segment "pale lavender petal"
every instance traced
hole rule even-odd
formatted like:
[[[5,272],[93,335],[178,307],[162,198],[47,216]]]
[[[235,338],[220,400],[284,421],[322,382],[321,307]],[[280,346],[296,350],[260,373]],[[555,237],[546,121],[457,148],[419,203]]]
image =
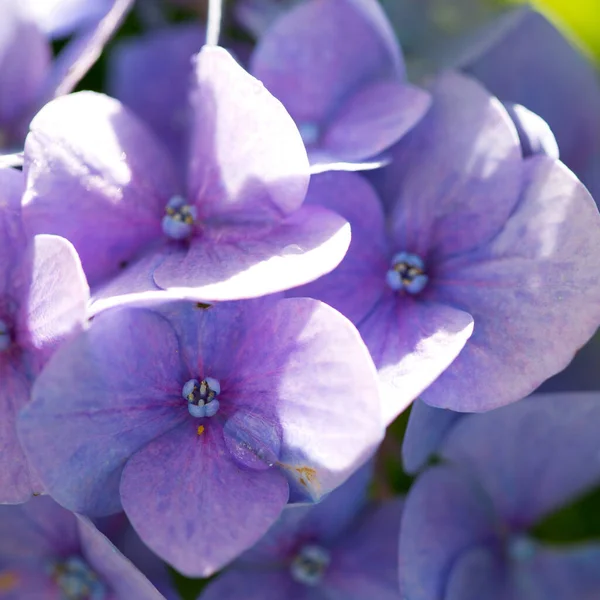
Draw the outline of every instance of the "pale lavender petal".
[[[118,102],[105,96],[89,92],[80,92],[56,100],[45,106],[32,123],[26,146],[25,168],[27,187],[24,199],[24,218],[30,233],[57,233],[72,242],[79,254],[91,286],[118,272],[120,263],[131,260],[141,248],[162,234],[161,221],[167,201],[176,192],[174,172],[168,155],[142,123]]]
[[[402,519],[400,542],[400,583],[404,595],[412,600],[442,600],[448,576],[454,562],[460,554],[492,538],[495,526],[495,518],[492,505],[475,482],[463,475],[458,469],[447,466],[435,466],[423,473],[412,487],[406,500]]]
[[[192,112],[190,158],[188,173],[188,198],[196,204],[200,219],[214,221],[234,220],[240,222],[257,222],[278,220],[301,206],[309,181],[308,161],[302,140],[296,126],[283,106],[255,78],[250,75],[222,48],[205,46],[196,59],[196,82],[191,96]]]
[[[331,272],[308,284],[289,291],[286,295],[312,297],[323,301],[341,312],[354,323],[359,323],[370,311],[386,291],[385,274],[389,267],[389,257],[383,211],[379,200],[367,181],[355,174],[336,172],[312,176],[305,204],[321,206],[331,209],[349,221],[351,229],[351,240],[349,249],[340,265]]]
[[[167,256],[154,272],[154,281],[160,288],[174,292],[183,292],[182,288],[192,288],[195,295],[206,300],[230,300],[256,297],[288,289],[314,280],[331,271],[342,261],[350,242],[350,227],[343,218],[321,207],[303,207],[278,224],[266,226],[253,224],[235,226],[211,227],[190,243],[189,248]]]
[[[560,158],[559,148],[553,133],[549,125],[541,117],[519,104],[504,102],[504,106],[512,119],[517,129],[524,157],[528,157],[537,154],[543,154],[551,158],[558,159]]]
[[[204,35],[199,25],[185,24],[150,32],[142,37],[122,40],[115,47],[110,58],[108,88],[110,94],[124,103],[148,124],[168,148],[176,163],[184,168],[187,160],[187,139],[191,117],[189,100],[193,71],[192,56],[199,51],[204,41]]]
[[[483,414],[466,416],[456,423],[442,445],[440,454],[472,472],[486,490],[506,522],[516,528],[527,528],[565,503],[600,483],[600,442],[595,425],[600,417],[600,394],[595,392],[537,395],[512,405]]]
[[[298,5],[279,19],[261,39],[251,59],[250,71],[278,98],[282,101],[296,122],[322,124],[344,99],[360,85],[380,79],[402,79],[404,67],[399,48],[387,19],[378,4],[372,0],[315,0]]]
[[[411,474],[415,473],[425,466],[430,457],[437,451],[446,435],[454,425],[465,414],[433,407],[418,399],[412,405],[411,411],[402,446],[402,458],[405,471]]]
[[[118,550],[87,518],[77,516],[77,526],[81,541],[82,553],[89,565],[111,591],[111,595],[114,595],[115,600],[160,600],[164,598],[140,571],[124,556]]]
[[[418,300],[394,298],[390,290],[366,319],[359,324],[359,329],[378,369],[385,422],[389,424],[453,362],[473,332],[473,320],[468,313],[444,305]]]
[[[27,245],[27,241],[23,229],[21,214],[21,200],[24,189],[24,181],[22,173],[12,168],[0,168],[0,296],[12,295],[13,275],[15,266],[19,261]],[[0,301],[3,309],[4,302]]]
[[[207,576],[219,569],[257,541],[277,518],[288,500],[288,487],[285,477],[276,469],[256,470],[242,468],[233,459],[225,447],[220,427],[207,426],[202,434],[198,435],[195,424],[188,421],[153,441],[133,456],[125,466],[121,487],[123,505],[134,527],[148,546],[178,570],[189,576]]]
[[[93,23],[107,14],[113,0],[21,0],[22,4],[26,5],[28,10],[44,33],[53,37],[63,37],[82,27]]]
[[[547,378],[566,367],[575,353],[594,333],[600,322],[600,272],[596,258],[600,253],[600,216],[590,195],[573,174],[560,163],[539,155],[525,161],[526,175],[521,200],[501,232],[492,242],[470,255],[449,260],[439,265],[431,294],[434,299],[469,312],[475,321],[474,333],[457,360],[422,396],[423,400],[435,406],[467,411],[483,411],[515,401],[530,393]],[[564,315],[577,315],[577,319],[567,319]]]
[[[392,237],[398,249],[406,249],[434,262],[441,257],[471,250],[488,241],[500,231],[518,201],[522,178],[522,160],[520,144],[515,127],[502,105],[473,80],[457,74],[447,73],[438,78],[433,87],[433,106],[417,126],[395,147],[393,164],[389,166],[384,201],[393,207]]]
[[[187,408],[181,401],[181,382],[184,377],[178,353],[178,344],[173,330],[163,317],[143,309],[116,309],[95,317],[92,327],[59,350],[36,381],[32,394],[32,400],[21,412],[19,419],[19,435],[27,454],[50,494],[64,506],[82,513],[100,516],[121,510],[118,488],[123,467],[131,455],[158,435],[174,427],[187,417]]]
[[[318,146],[341,162],[345,161],[350,162],[368,158],[379,154],[402,137],[419,122],[431,104],[431,98],[428,93],[414,86],[391,80],[372,83],[364,87],[344,102],[334,114],[323,134]]]

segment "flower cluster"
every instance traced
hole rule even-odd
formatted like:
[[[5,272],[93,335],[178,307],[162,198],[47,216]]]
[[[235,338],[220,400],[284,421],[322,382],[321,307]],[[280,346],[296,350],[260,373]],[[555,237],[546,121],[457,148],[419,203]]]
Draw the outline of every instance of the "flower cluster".
[[[495,13],[482,29],[451,43],[433,27],[436,2],[368,0],[236,0],[222,18],[220,0],[0,0],[0,600],[84,600],[288,600],[592,600],[600,598],[600,539],[586,539],[564,546],[542,536],[545,519],[600,486],[600,387],[592,376],[600,357],[593,335],[600,324],[600,215],[593,195],[600,199],[600,82],[590,63],[540,14],[528,8]],[[91,67],[102,54],[106,85],[93,83]],[[200,592],[189,593],[190,578],[203,578]]]

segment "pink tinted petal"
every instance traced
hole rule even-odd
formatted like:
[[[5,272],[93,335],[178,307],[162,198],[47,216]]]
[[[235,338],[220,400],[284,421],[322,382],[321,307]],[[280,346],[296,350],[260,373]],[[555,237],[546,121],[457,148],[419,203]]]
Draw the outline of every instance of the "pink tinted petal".
[[[346,535],[340,538],[338,544],[332,548],[332,562],[324,578],[322,586],[327,590],[327,598],[333,600],[363,600],[367,598],[375,598],[379,600],[401,600],[398,567],[398,544],[403,501],[399,498],[372,507],[354,526],[350,527]]]
[[[18,317],[18,343],[35,362],[37,368],[41,368],[51,355],[67,338],[80,330],[87,321],[88,312],[89,290],[78,255],[70,242],[58,236],[41,234],[32,238],[21,268],[22,276],[30,281],[29,289],[19,308]]]
[[[59,350],[36,381],[30,402],[20,414],[19,435],[28,455],[50,494],[64,506],[82,513],[99,516],[120,510],[118,490],[122,469],[129,457],[155,437],[175,426],[187,415],[186,404],[181,402],[181,381],[186,381],[178,353],[179,349],[173,330],[163,317],[144,309],[116,309],[95,317],[92,327]]]
[[[383,403],[384,420],[388,425],[451,364],[467,342],[473,331],[473,320],[469,313],[439,304],[405,298],[399,300],[388,293],[359,325],[360,332],[378,369]]]
[[[33,115],[42,84],[50,64],[51,50],[48,42],[22,3],[11,0],[0,0],[0,13],[3,17],[0,21],[0,71],[2,79],[2,85],[0,89],[0,139],[0,148],[15,143],[22,144],[22,137],[25,133],[28,119]],[[3,139],[5,135],[9,139]]]
[[[454,73],[447,73],[437,79],[432,90],[433,106],[417,126],[394,149],[394,160],[387,174],[387,202],[394,205],[392,223],[393,237],[397,247],[427,257],[437,258],[470,250],[487,241],[501,229],[517,201],[522,179],[522,164],[520,144],[515,127],[501,104],[474,81]]]
[[[32,123],[26,146],[25,168],[27,185],[24,201],[24,219],[31,233],[54,233],[65,237],[73,243],[81,258],[84,269],[92,286],[117,273],[121,262],[131,260],[148,242],[161,235],[161,221],[165,205],[175,191],[174,176],[169,158],[153,136],[136,117],[116,101],[100,94],[80,92],[56,100],[45,106]]]
[[[112,37],[123,21],[133,4],[135,0],[111,0],[111,6],[102,19],[92,24],[86,31],[74,38],[60,53],[54,63],[53,68],[47,79],[44,92],[46,100],[68,94],[72,91],[99,58],[106,44]]]
[[[270,226],[249,225],[232,228],[225,227],[209,229],[191,242],[189,249],[169,255],[156,269],[154,276],[155,283],[162,289],[173,291],[184,291],[180,288],[193,288],[193,293],[207,300],[230,300],[256,297],[288,289],[312,281],[334,269],[342,261],[350,242],[350,228],[344,219],[322,207],[303,207],[278,225]]]
[[[600,482],[600,443],[595,425],[600,417],[600,392],[535,395],[523,401],[487,413],[463,417],[448,434],[441,450],[442,455],[472,472],[486,490],[506,522],[518,528],[529,527],[567,502],[591,489]]]
[[[235,395],[235,405],[250,412],[271,411],[282,430],[281,452],[278,465],[290,479],[296,492],[315,501],[342,483],[373,454],[382,437],[384,429],[375,371],[367,350],[353,325],[334,309],[318,301],[305,298],[291,298],[279,301],[268,313],[258,316],[247,331],[246,340],[230,358],[238,383],[231,382],[231,393]],[[266,340],[260,347],[255,340]],[[266,407],[266,398],[272,400]]]
[[[418,123],[431,104],[431,98],[428,93],[416,87],[392,80],[388,80],[367,85],[348,99],[334,114],[324,133],[319,146],[341,161],[350,161],[364,159],[377,155],[397,141]]]
[[[7,503],[12,504],[26,502],[36,490],[32,490],[32,481],[27,460],[24,454],[17,436],[16,425],[16,419],[18,412],[29,400],[31,383],[26,377],[21,366],[12,360],[4,358],[0,355],[0,380],[2,384],[0,392],[0,445],[0,503]]]
[[[443,600],[446,582],[453,564],[460,554],[492,538],[495,525],[495,517],[489,500],[475,483],[457,469],[447,466],[435,466],[423,473],[412,487],[406,501],[402,519],[400,542],[400,585],[405,596],[414,600]]]
[[[140,37],[120,41],[112,52],[108,85],[110,93],[130,108],[148,124],[164,143],[173,157],[177,157],[175,163],[184,166],[187,158],[187,140],[190,118],[189,95],[193,72],[192,56],[200,50],[204,40],[204,34],[199,26],[186,24],[153,31]]]
[[[566,367],[575,353],[593,334],[600,322],[600,271],[596,257],[600,254],[600,217],[592,198],[580,182],[562,164],[541,156],[526,160],[526,181],[521,200],[500,234],[489,244],[473,255],[448,261],[442,265],[432,288],[432,295],[436,300],[465,310],[474,316],[475,326],[473,335],[457,360],[422,396],[423,400],[435,406],[467,411],[483,411],[515,401],[530,393],[547,378]]]
[[[358,86],[382,78],[402,79],[404,73],[400,51],[390,26],[383,12],[374,0],[312,0],[299,5],[277,20],[261,39],[251,59],[251,71],[286,107],[297,122],[323,123]]]
[[[320,206],[333,210],[349,221],[351,229],[351,240],[349,249],[340,265],[331,272],[308,284],[289,291],[288,296],[306,296],[319,299],[340,311],[354,323],[359,323],[373,307],[386,290],[385,274],[389,266],[388,253],[383,211],[378,198],[366,180],[354,174],[338,172],[312,176],[305,204]]]
[[[82,552],[89,565],[111,591],[114,596],[115,600],[164,600],[164,598],[140,571],[124,556],[116,548],[87,518],[78,516],[77,522],[82,548]]]
[[[192,112],[190,159],[188,174],[188,191],[190,200],[196,204],[200,218],[204,220],[254,222],[278,220],[298,208],[303,202],[309,180],[308,163],[303,142],[295,125],[283,106],[255,78],[250,75],[222,48],[205,46],[196,59],[196,83],[191,96]]]
[[[189,576],[207,576],[219,569],[257,541],[277,518],[288,500],[288,486],[283,475],[274,469],[258,471],[241,467],[235,463],[224,445],[222,430],[218,422],[207,422],[201,435],[197,433],[198,422],[190,416],[186,422],[147,445],[129,460],[123,473],[121,493],[124,508],[136,530],[147,545],[179,571]]]

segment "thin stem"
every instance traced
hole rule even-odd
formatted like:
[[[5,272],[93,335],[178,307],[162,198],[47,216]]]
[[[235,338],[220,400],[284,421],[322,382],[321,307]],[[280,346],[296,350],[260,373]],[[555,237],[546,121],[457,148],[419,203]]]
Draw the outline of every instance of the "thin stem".
[[[218,45],[222,16],[222,6],[223,0],[209,0],[208,19],[207,28],[206,45],[211,46],[216,46]]]
[[[24,163],[24,156],[22,152],[13,154],[5,155],[0,155],[0,167],[22,167]]]

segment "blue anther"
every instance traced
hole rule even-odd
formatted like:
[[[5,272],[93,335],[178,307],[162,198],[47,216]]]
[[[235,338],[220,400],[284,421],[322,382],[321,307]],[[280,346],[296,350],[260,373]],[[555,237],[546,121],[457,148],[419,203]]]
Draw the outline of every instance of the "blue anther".
[[[306,545],[301,549],[292,562],[290,568],[291,575],[294,580],[300,583],[310,586],[315,586],[320,583],[331,560],[330,552],[318,545]]]
[[[534,541],[529,536],[521,534],[518,534],[509,539],[508,544],[508,554],[514,561],[523,562],[531,560],[534,556],[536,552],[536,546]]]
[[[298,128],[305,146],[309,146],[313,145],[317,143],[321,135],[320,127],[317,123],[308,121],[306,122],[302,122],[298,124]]]
[[[220,404],[216,398],[221,389],[219,381],[211,377],[207,377],[201,381],[194,379],[187,381],[182,388],[182,397],[188,401],[188,410],[191,416],[196,418],[211,417],[215,415],[219,410]]]
[[[74,556],[61,563],[52,564],[50,571],[57,585],[62,593],[61,600],[104,600],[107,596],[106,588],[102,582],[98,577],[80,557]]]
[[[11,346],[12,342],[10,331],[8,326],[4,320],[0,319],[0,352],[7,350]]]
[[[165,215],[162,220],[162,228],[164,233],[169,237],[176,240],[182,240],[187,238],[192,234],[197,216],[197,210],[195,206],[189,204],[180,196],[175,196],[170,199],[165,208]]]
[[[396,291],[404,290],[411,294],[417,294],[423,290],[428,282],[428,276],[424,273],[425,267],[424,261],[418,255],[406,252],[401,252],[394,255],[391,267],[386,274],[386,281],[391,288]]]

